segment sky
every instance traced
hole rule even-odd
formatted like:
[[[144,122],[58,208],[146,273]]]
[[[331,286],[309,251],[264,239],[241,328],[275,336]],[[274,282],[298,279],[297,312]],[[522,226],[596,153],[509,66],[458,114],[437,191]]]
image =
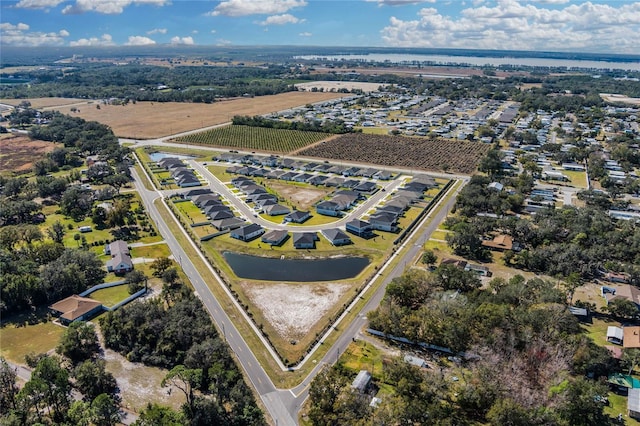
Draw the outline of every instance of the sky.
[[[303,0],[17,0],[0,0],[0,44],[18,46],[109,46],[159,44],[188,45],[281,45],[448,48],[640,54],[640,1],[625,0]]]

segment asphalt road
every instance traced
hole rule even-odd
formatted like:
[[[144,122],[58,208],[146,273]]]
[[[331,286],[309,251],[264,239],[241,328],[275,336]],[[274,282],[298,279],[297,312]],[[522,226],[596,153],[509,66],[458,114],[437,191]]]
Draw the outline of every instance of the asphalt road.
[[[220,301],[216,300],[203,278],[167,226],[154,203],[165,191],[150,191],[145,188],[134,169],[132,173],[142,200],[149,215],[156,224],[159,232],[166,241],[174,257],[180,264],[185,273],[192,283],[196,292],[231,348],[261,399],[266,409],[276,425],[296,425],[299,409],[308,395],[308,385],[323,366],[335,363],[340,356],[366,323],[366,313],[378,306],[384,295],[386,284],[396,277],[401,275],[408,265],[422,250],[422,245],[448,213],[455,201],[455,197],[443,197],[444,206],[435,213],[436,207],[424,218],[423,222],[396,252],[389,262],[400,256],[401,259],[392,270],[387,271],[387,263],[381,267],[376,277],[387,274],[383,283],[371,297],[354,321],[348,324],[340,324],[339,329],[331,331],[341,333],[336,342],[308,376],[298,385],[291,389],[278,389],[261,366],[232,321],[222,307],[221,303],[238,304],[229,293],[229,300]],[[209,182],[213,190],[224,194],[229,190],[200,165],[192,164]],[[226,288],[214,270],[210,268],[221,287]],[[235,207],[250,209],[246,204]],[[268,345],[262,350],[269,350],[274,353]],[[385,196],[385,192],[379,191],[378,195]],[[228,200],[235,200],[236,196],[230,196]],[[429,220],[428,227],[421,226]],[[369,199],[372,205],[378,201]],[[411,238],[419,234],[419,239]],[[414,244],[407,241],[419,241]],[[269,226],[273,227],[273,223],[269,222]],[[239,310],[246,316],[244,310]],[[363,291],[367,290],[371,283]]]

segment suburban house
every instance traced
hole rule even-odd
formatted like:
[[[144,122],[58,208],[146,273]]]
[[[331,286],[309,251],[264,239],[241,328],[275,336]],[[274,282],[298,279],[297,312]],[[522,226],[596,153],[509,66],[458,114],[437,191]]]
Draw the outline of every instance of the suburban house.
[[[624,337],[624,333],[622,328],[614,326],[608,326],[607,331],[607,341],[615,344],[622,345],[623,343]]]
[[[309,219],[311,216],[310,212],[307,212],[295,210],[290,213],[286,215],[284,219],[286,222],[301,223],[302,223]]]
[[[606,286],[601,287],[601,291],[603,296],[608,304],[613,300],[620,299],[625,299],[631,301],[636,304],[636,306],[640,308],[640,289],[634,286],[627,284],[621,284],[619,285],[610,287]]]
[[[220,231],[235,229],[241,227],[246,223],[243,219],[235,217],[230,217],[232,218],[219,219],[211,222],[214,227]]]
[[[428,368],[428,365],[425,360],[422,359],[411,355],[405,355],[404,360],[406,362],[412,365],[416,366],[420,368]]]
[[[117,240],[105,246],[105,253],[111,255],[111,259],[106,262],[107,272],[113,272],[118,275],[127,273],[134,269],[133,262],[130,256],[127,243],[121,240]]]
[[[267,244],[274,246],[280,246],[289,236],[287,230],[272,230],[262,235],[261,241]]]
[[[254,223],[246,225],[231,231],[230,236],[239,240],[247,242],[252,240],[263,234],[266,231],[260,225]]]
[[[222,210],[216,211],[212,211],[208,216],[211,221],[214,221],[222,219],[226,219],[234,217],[234,214],[228,209],[224,209]]]
[[[182,194],[183,198],[189,200],[193,200],[195,196],[206,195],[213,195],[213,193],[210,189],[206,188],[198,188],[200,189],[195,189],[187,191]]]
[[[373,228],[369,222],[364,221],[357,219],[355,219],[346,223],[346,231],[361,237],[366,238],[371,237]]]
[[[313,176],[307,180],[307,184],[308,183],[312,185],[320,185],[324,183],[328,178],[327,176],[321,175],[315,175]]]
[[[349,244],[353,243],[352,242],[349,236],[338,228],[332,228],[330,229],[322,230],[321,232],[326,239],[334,246],[339,246]]]
[[[464,268],[465,271],[470,271],[475,273],[481,276],[487,277],[491,277],[493,275],[492,274],[488,267],[480,265],[469,263],[467,263]]]
[[[498,251],[506,251],[514,249],[514,245],[513,238],[509,235],[501,234],[496,236],[491,240],[483,240],[481,245],[491,250]]]
[[[396,220],[397,222],[397,216],[391,213],[387,212],[377,212],[369,217],[369,222],[373,229],[385,231],[390,232],[397,232]]]
[[[270,205],[262,206],[265,213],[271,216],[284,215],[286,215],[290,213],[290,209],[288,207],[278,204],[274,204]]]
[[[355,191],[369,193],[373,192],[376,188],[377,187],[375,183],[368,181],[364,181],[366,182],[361,182],[359,185],[354,188]]]
[[[315,232],[305,232],[301,233],[293,233],[293,244],[296,249],[311,249],[315,248],[315,242],[318,238]]]
[[[385,170],[379,170],[381,171],[377,171],[373,176],[375,178],[381,180],[387,180],[391,179],[392,175],[391,172],[389,172]]]
[[[332,216],[336,217],[340,215],[340,211],[339,206],[337,203],[330,201],[324,201],[316,204],[316,213],[327,216]]]
[[[93,299],[83,297],[76,295],[72,295],[49,306],[49,309],[54,316],[58,317],[62,324],[67,325],[75,321],[83,321],[88,320],[99,313],[104,309],[101,303]]]
[[[352,383],[351,388],[360,393],[364,393],[367,391],[372,379],[371,373],[365,370],[361,370],[356,377]]]
[[[622,328],[623,332],[623,346],[625,349],[630,348],[640,348],[640,326],[626,326]]]
[[[629,274],[623,273],[610,272],[606,272],[603,276],[603,279],[610,282],[617,283],[622,283],[626,284],[630,282],[630,278]]]
[[[211,201],[217,201],[221,202],[220,200],[220,196],[216,194],[210,193],[208,194],[203,194],[192,197],[191,200],[194,204],[200,207],[205,203]]]

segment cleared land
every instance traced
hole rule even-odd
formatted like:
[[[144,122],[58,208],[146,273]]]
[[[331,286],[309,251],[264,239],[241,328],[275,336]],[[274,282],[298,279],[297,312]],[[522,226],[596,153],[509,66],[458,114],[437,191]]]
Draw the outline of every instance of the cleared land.
[[[87,103],[87,99],[71,98],[66,98],[52,97],[50,98],[43,98],[21,99],[0,99],[0,103],[16,106],[22,102],[26,101],[30,102],[33,108],[45,108],[75,104],[82,103]]]
[[[640,98],[634,98],[628,97],[624,95],[618,94],[613,94],[601,93],[599,96],[607,102],[614,103],[621,103],[635,105],[637,106],[640,105]]]
[[[253,150],[282,153],[289,153],[333,136],[327,133],[299,131],[235,125],[231,125],[181,137],[171,140],[175,142],[189,144],[198,144],[225,147],[239,148],[245,150]]]
[[[34,162],[44,157],[46,153],[51,152],[58,145],[54,143],[36,140],[31,140],[28,136],[24,135],[5,134],[0,137],[0,171],[11,171],[16,172],[27,171],[31,169]]]
[[[366,163],[431,171],[447,170],[453,172],[467,174],[473,173],[479,161],[490,149],[491,145],[475,142],[447,140],[442,139],[434,140],[396,136],[361,134],[345,134],[331,140],[321,142],[305,150],[301,151],[299,155],[314,157]]]
[[[263,183],[275,191],[280,196],[294,205],[298,209],[304,211],[310,210],[315,203],[322,199],[333,191],[331,189],[322,187],[314,188],[308,185],[298,185],[274,181],[268,181]]]
[[[126,105],[98,105],[97,101],[88,101],[86,106],[74,106],[78,111],[73,113],[70,106],[57,108],[60,112],[81,117],[87,120],[98,121],[111,127],[117,136],[136,139],[151,139],[183,132],[195,129],[229,122],[234,115],[259,115],[350,95],[348,94],[320,92],[300,92],[296,91],[275,95],[229,100],[206,104],[170,102],[165,103],[153,102],[144,102],[130,103]]]

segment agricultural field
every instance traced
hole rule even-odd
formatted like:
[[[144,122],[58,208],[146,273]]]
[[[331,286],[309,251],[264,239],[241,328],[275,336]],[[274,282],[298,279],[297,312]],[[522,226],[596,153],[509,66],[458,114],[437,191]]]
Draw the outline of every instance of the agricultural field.
[[[25,135],[3,134],[0,138],[0,172],[29,172],[35,161],[44,158],[46,153],[53,151],[56,147],[62,145],[49,142],[31,139]]]
[[[332,135],[326,133],[297,131],[246,126],[231,125],[214,129],[200,133],[191,134],[171,141],[188,144],[200,144],[224,147],[238,148],[243,150],[256,151],[265,151],[281,153],[289,153],[326,139]]]
[[[303,156],[358,162],[431,171],[450,171],[455,173],[470,174],[474,172],[479,161],[490,149],[490,145],[475,142],[446,140],[442,139],[433,141],[421,138],[415,138],[396,136],[361,134],[345,134],[328,141],[321,142],[298,153]]]
[[[350,94],[319,92],[301,92],[295,91],[281,94],[229,100],[206,104],[171,102],[138,102],[125,105],[108,105],[100,104],[96,101],[86,101],[85,105],[64,106],[57,108],[60,112],[92,121],[96,121],[110,126],[118,137],[137,139],[151,139],[230,122],[234,115],[260,115],[346,96]]]

